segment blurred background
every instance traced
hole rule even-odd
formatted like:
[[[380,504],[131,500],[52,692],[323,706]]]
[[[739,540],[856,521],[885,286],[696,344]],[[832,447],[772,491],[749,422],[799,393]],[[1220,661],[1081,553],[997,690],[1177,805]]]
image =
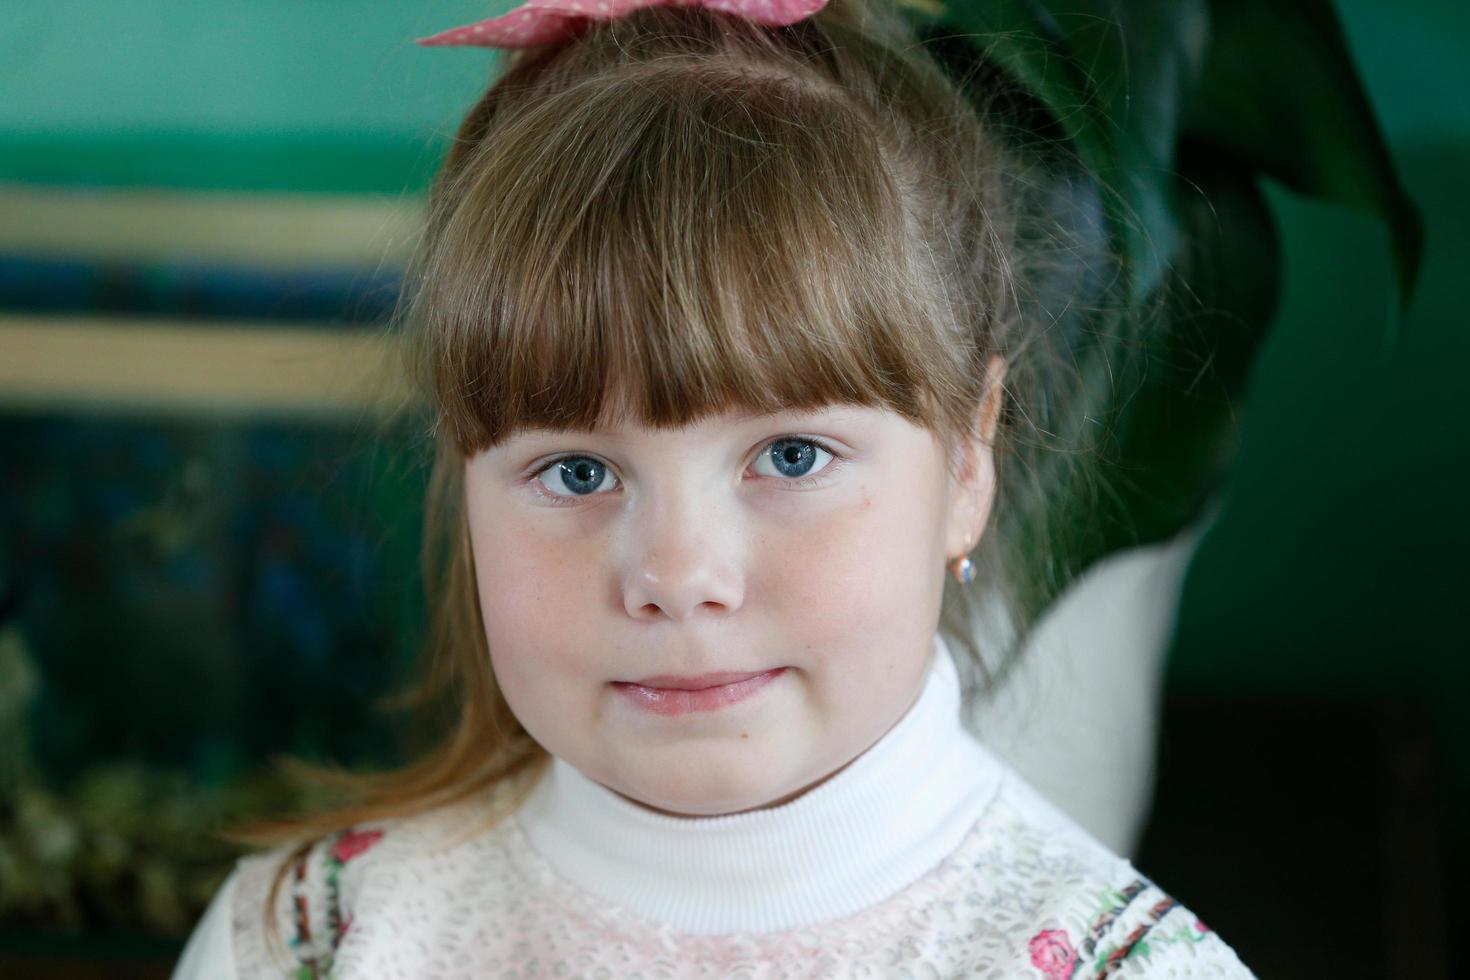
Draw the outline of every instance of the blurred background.
[[[404,679],[424,625],[416,558],[425,460],[420,433],[382,414],[397,392],[381,335],[424,192],[460,116],[490,77],[486,51],[417,48],[411,40],[485,15],[483,3],[119,3],[22,1],[0,24],[0,977],[164,977],[237,851],[209,837],[222,823],[271,812],[290,797],[266,766],[280,752],[352,763],[392,759],[396,742],[369,702]],[[1155,808],[1135,864],[1204,917],[1261,977],[1470,976],[1470,962],[1449,937],[1470,935],[1470,913],[1446,900],[1450,883],[1470,875],[1470,644],[1465,637],[1470,343],[1465,276],[1470,250],[1470,8],[1460,0],[1337,0],[1345,35],[1404,184],[1425,218],[1425,250],[1414,299],[1401,313],[1387,229],[1374,218],[1261,182],[1282,239],[1284,281],[1272,329],[1251,370],[1224,506],[1191,562],[1167,670]]]

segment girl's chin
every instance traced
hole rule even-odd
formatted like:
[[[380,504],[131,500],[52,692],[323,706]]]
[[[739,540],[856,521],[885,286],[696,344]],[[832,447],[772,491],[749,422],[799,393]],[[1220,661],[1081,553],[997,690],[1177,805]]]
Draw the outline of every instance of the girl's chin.
[[[681,794],[653,793],[634,795],[623,791],[613,790],[621,797],[647,811],[671,817],[700,817],[717,816],[741,811],[752,807],[740,805],[742,801],[732,800],[727,797],[716,799],[708,797],[691,797]]]
[[[635,794],[617,790],[618,795],[649,811],[673,817],[715,817],[774,808],[794,800],[825,779],[794,791],[778,787],[750,786],[745,794],[734,792],[728,781],[717,787],[710,787],[709,792],[701,793],[688,787],[672,788],[662,791],[651,787],[648,792]]]

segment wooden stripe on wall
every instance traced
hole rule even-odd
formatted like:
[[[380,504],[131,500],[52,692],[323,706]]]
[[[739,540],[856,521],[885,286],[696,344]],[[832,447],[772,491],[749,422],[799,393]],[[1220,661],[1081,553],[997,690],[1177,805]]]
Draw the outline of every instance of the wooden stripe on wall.
[[[372,269],[384,262],[404,263],[419,234],[423,203],[419,197],[253,193],[138,189],[58,188],[0,182],[0,251],[21,255],[136,261],[192,261],[280,268],[331,266]]]
[[[120,410],[347,417],[382,416],[405,405],[411,397],[395,343],[381,330],[306,329],[257,324],[133,319],[0,315],[0,404],[33,409],[80,407]]]

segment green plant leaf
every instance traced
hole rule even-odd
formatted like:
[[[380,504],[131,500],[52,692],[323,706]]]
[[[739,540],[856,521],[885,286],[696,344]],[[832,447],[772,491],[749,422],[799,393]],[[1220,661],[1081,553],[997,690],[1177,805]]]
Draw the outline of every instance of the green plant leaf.
[[[1354,64],[1336,11],[1328,0],[1296,0],[1287,4],[1268,0],[1216,0],[1211,4],[1214,37],[1196,95],[1184,117],[1186,129],[1302,194],[1374,213],[1384,218],[1391,231],[1401,304],[1410,300],[1422,257],[1422,217],[1402,186],[1386,142]]]
[[[1110,199],[1109,216],[1116,247],[1125,258],[1129,299],[1142,302],[1160,284],[1178,246],[1178,235],[1171,211],[1173,154],[1184,93],[1190,90],[1203,64],[1209,23],[1204,0],[1136,0],[1127,4],[1105,0],[965,0],[948,6],[948,21],[963,32],[980,53],[1005,69],[1048,108]]]
[[[1119,416],[1117,489],[1128,532],[1110,543],[1116,547],[1168,538],[1194,519],[1224,478],[1237,450],[1239,405],[1253,361],[1267,333],[1280,294],[1281,249],[1272,214],[1250,166],[1191,140],[1183,141],[1179,157],[1183,188],[1176,203],[1185,245],[1169,275],[1161,312],[1167,330],[1158,332],[1142,354],[1147,360],[1140,385]]]
[[[1280,245],[1257,179],[1267,175],[1305,194],[1370,210],[1389,222],[1405,299],[1417,272],[1422,235],[1419,214],[1401,186],[1329,0],[1278,5],[1262,0],[951,0],[940,13],[928,13],[931,32],[960,39],[971,60],[999,70],[1039,106],[1040,140],[1066,143],[1052,158],[1055,189],[1071,188],[1104,215],[1105,240],[1084,244],[1072,266],[1114,270],[1107,298],[1078,269],[1053,271],[1034,284],[1039,310],[1068,343],[1079,367],[1078,399],[1108,441],[1103,452],[1118,465],[1099,503],[1059,491],[1056,553],[1063,581],[1116,548],[1168,537],[1193,520],[1213,494],[1235,454],[1239,398],[1275,309],[1281,271]],[[1054,431],[1068,441],[1075,431],[1064,425]]]
[[[945,24],[972,47],[977,58],[997,65],[1044,107],[1071,143],[1081,161],[1095,177],[1117,173],[1119,164],[1110,129],[1102,116],[1102,102],[1087,71],[1073,59],[1060,34],[1043,9],[1021,0],[963,0],[949,4]]]
[[[1114,155],[1112,171],[1102,175],[1122,224],[1121,244],[1130,270],[1129,300],[1142,302],[1161,284],[1181,242],[1173,212],[1174,160],[1183,100],[1202,70],[1209,34],[1208,13],[1204,0],[1050,0],[1044,5],[1074,63],[1084,67],[1098,105],[1097,122],[1107,130]]]
[[[1179,169],[1182,189],[1176,200],[1176,210],[1186,245],[1170,275],[1166,317],[1170,328],[1169,344],[1181,353],[1176,359],[1184,371],[1169,380],[1187,390],[1197,387],[1200,374],[1205,369],[1218,380],[1222,392],[1233,399],[1241,397],[1260,346],[1267,335],[1279,301],[1282,282],[1283,254],[1272,210],[1261,189],[1253,167],[1187,136],[1180,144]]]

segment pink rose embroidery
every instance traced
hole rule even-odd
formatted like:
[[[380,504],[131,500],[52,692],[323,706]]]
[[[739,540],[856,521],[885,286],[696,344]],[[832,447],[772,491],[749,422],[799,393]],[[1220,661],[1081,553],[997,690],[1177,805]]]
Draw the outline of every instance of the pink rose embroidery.
[[[1199,919],[1197,917],[1194,923],[1194,927],[1198,932],[1202,933],[1209,932],[1208,927]]]
[[[1074,970],[1078,955],[1064,930],[1057,929],[1039,931],[1030,941],[1029,948],[1032,964],[1040,970],[1050,980],[1066,980]]]
[[[340,837],[330,850],[331,857],[344,864],[373,846],[383,835],[382,830],[364,831],[349,830]]]

